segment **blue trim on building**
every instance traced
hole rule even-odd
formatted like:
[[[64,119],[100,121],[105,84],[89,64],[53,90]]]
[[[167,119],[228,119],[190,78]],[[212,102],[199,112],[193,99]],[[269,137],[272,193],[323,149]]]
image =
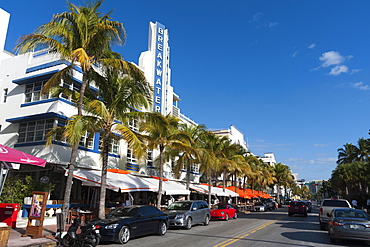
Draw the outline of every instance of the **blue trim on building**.
[[[23,147],[32,146],[41,145],[45,145],[46,141],[40,141],[36,142],[22,143],[18,143],[14,144],[14,147]]]
[[[39,114],[31,115],[15,118],[11,118],[4,120],[11,123],[18,123],[32,121],[40,120],[45,119],[59,118],[60,119],[69,119],[65,116],[57,113],[52,112],[48,112],[48,113]]]
[[[55,66],[61,65],[63,64],[69,66],[71,63],[69,61],[63,60],[56,60],[58,61],[54,61],[40,65],[28,68],[27,70],[26,68],[26,73],[29,73],[40,70]]]
[[[40,145],[45,145],[46,141],[40,141],[36,142],[20,143],[15,144],[14,147],[24,147]],[[100,152],[99,150],[95,150],[87,148],[80,146],[77,149],[99,154]],[[57,145],[66,147],[70,147],[71,146],[66,143],[58,141],[52,141],[53,146],[54,145]],[[107,154],[111,157],[120,158],[120,155],[111,154]]]
[[[56,60],[58,61],[54,61],[40,65],[29,68],[26,71],[26,73],[29,73],[44,69],[49,68],[54,66],[63,65],[70,66],[71,64],[72,63],[66,60]],[[73,65],[73,69],[81,73],[83,73],[82,69],[78,66],[77,65]]]
[[[22,78],[20,79],[13,80],[12,82],[16,84],[21,85],[38,82],[38,81],[49,80],[55,73],[59,71],[60,70],[55,70],[47,72],[40,74],[31,76]]]
[[[139,165],[130,163],[128,163],[127,162],[126,167],[127,170],[136,171],[138,172],[139,170]]]
[[[192,172],[190,172],[191,174],[196,175],[202,175],[200,173]],[[187,173],[187,171],[182,169],[181,172]]]
[[[50,98],[52,99],[47,99],[38,101],[32,102],[21,104],[21,107],[25,107],[35,105],[46,103],[53,102],[58,100],[58,98]]]

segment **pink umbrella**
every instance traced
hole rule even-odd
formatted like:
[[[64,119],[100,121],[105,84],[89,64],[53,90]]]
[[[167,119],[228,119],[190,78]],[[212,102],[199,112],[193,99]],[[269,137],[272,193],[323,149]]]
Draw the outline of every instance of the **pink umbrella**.
[[[13,163],[17,163],[33,165],[44,167],[45,167],[46,163],[46,160],[42,159],[15,149],[0,144],[0,161],[10,162]]]

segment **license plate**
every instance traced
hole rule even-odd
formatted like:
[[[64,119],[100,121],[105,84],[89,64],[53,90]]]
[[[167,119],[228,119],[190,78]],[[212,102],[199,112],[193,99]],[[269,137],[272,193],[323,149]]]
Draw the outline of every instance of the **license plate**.
[[[98,235],[100,232],[97,228],[95,231]]]
[[[350,228],[353,229],[358,229],[360,227],[357,225],[350,225]]]
[[[295,207],[295,209],[298,209],[298,207]]]

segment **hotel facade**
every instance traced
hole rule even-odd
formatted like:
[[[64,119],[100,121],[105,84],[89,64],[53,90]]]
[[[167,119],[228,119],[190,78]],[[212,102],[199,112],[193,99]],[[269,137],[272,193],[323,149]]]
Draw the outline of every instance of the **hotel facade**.
[[[62,188],[65,188],[65,172],[70,159],[71,149],[66,143],[58,142],[45,147],[47,133],[55,126],[64,126],[69,118],[77,113],[77,109],[68,97],[61,95],[57,99],[48,94],[41,94],[42,87],[51,76],[67,66],[69,62],[45,51],[39,51],[18,55],[9,52],[4,49],[10,14],[0,8],[0,143],[5,145],[47,160],[47,167],[43,170],[34,170],[30,167],[23,169],[37,180],[46,174],[52,182],[59,185],[53,190],[53,197],[57,199],[64,198]],[[159,112],[164,115],[171,114],[178,117],[182,122],[191,125],[197,125],[197,123],[181,113],[179,106],[180,98],[174,91],[171,80],[169,33],[164,24],[149,22],[149,39],[148,50],[141,54],[137,65],[144,73],[148,81],[154,90],[153,101],[153,107],[150,111]],[[154,160],[157,155],[156,150],[149,153],[146,162],[140,163],[136,159],[125,141],[121,141],[112,145],[109,155],[108,168],[122,169],[134,174],[139,174],[143,176],[159,176],[158,171],[154,165]],[[100,135],[96,133],[92,141],[85,136],[81,139],[76,163],[76,167],[83,169],[101,170],[99,142]],[[78,91],[81,85],[82,77],[82,72],[80,68],[76,67],[73,74],[74,82],[70,83],[61,82],[61,86]],[[164,178],[174,179],[171,161],[164,166]],[[191,173],[191,180],[195,183],[199,182],[200,175],[198,166],[193,166]],[[238,133],[236,142],[244,143],[243,136],[239,131],[234,131]],[[184,179],[186,171],[182,171],[180,180]],[[21,169],[13,173],[22,173]],[[76,191],[79,186],[74,186]],[[99,90],[92,87],[91,90]]]

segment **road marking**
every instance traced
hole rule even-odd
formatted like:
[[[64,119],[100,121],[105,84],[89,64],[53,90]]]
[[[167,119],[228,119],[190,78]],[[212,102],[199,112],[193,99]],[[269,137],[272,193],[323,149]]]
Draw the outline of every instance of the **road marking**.
[[[274,220],[263,224],[248,231],[236,236],[221,243],[214,246],[215,247],[223,247],[227,246],[244,238],[248,236],[252,233],[254,233],[274,223],[278,221],[279,220]]]

